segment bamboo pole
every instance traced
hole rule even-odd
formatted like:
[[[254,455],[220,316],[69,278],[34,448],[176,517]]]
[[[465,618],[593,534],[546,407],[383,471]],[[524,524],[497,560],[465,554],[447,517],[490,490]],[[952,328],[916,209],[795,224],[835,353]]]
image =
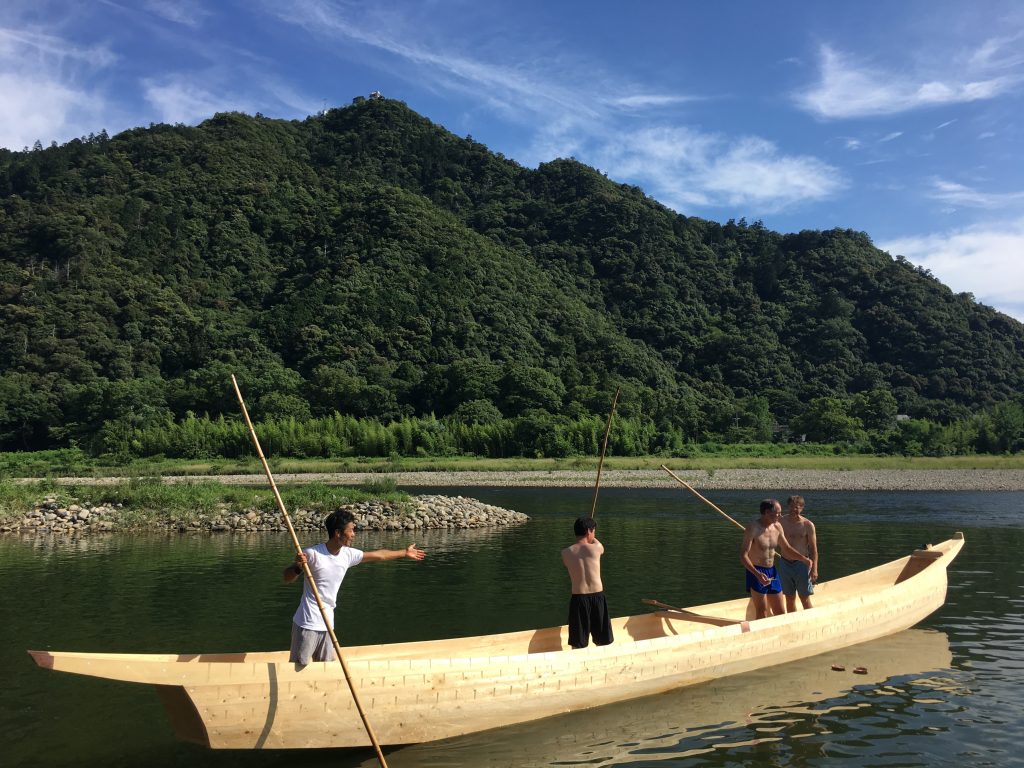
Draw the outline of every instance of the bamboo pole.
[[[718,626],[726,626],[743,624],[744,622],[740,620],[728,619],[720,617],[708,616],[685,609],[675,607],[657,600],[643,598],[641,602],[658,608],[667,611],[680,614],[699,622],[712,624]]]
[[[612,422],[621,389],[617,386],[608,419],[603,441],[602,450],[599,462],[590,516],[592,520],[596,514],[597,501],[603,465],[606,454]]]
[[[742,530],[746,528],[705,497],[698,492],[690,485],[683,480],[674,473],[666,466],[662,464],[661,468],[665,471],[679,483],[718,512],[724,517]]]
[[[323,603],[308,563],[303,559],[302,566],[305,578],[310,586],[326,626],[358,713],[374,749],[381,768],[388,768],[387,764],[376,736],[363,709],[342,653],[340,643],[333,629],[331,620]],[[252,440],[279,508],[283,516],[297,554],[302,555],[303,553],[290,517],[275,482],[252,423],[235,376],[232,373],[231,380]]]

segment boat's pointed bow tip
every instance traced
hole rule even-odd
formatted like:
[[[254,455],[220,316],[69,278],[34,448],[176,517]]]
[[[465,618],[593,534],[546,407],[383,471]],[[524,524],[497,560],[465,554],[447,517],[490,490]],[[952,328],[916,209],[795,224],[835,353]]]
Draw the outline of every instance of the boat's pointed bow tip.
[[[54,659],[50,652],[31,650],[26,651],[30,654],[38,666],[47,669],[52,669],[54,664]]]
[[[963,532],[959,531],[958,531],[953,534],[953,539],[963,540],[964,536]]]

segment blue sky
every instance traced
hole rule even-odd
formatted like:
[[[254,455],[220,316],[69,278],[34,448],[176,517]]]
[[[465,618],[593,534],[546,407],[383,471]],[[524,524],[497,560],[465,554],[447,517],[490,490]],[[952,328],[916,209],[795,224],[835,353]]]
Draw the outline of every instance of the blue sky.
[[[297,119],[378,89],[459,135],[468,135],[526,166],[570,155],[646,192],[681,213],[722,221],[743,217],[782,232],[840,227],[866,231],[878,246],[929,269],[945,283],[1024,321],[1024,4],[1007,0],[863,2],[697,2],[435,0],[431,1],[257,0],[4,0],[0,14],[0,145],[13,149],[157,122],[195,124],[218,111],[233,110]]]

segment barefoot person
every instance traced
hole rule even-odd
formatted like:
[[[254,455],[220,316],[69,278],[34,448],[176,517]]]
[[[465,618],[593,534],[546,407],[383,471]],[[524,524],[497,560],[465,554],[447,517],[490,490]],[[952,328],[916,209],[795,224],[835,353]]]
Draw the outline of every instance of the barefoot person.
[[[776,550],[780,550],[784,555],[802,562],[811,568],[812,562],[790,545],[779,522],[782,507],[776,499],[765,499],[760,504],[760,517],[745,529],[741,550],[740,560],[746,571],[746,586],[755,608],[755,619],[785,613],[778,574],[773,564]]]
[[[425,553],[412,544],[403,550],[379,550],[364,552],[350,546],[355,538],[355,522],[352,512],[340,510],[329,515],[325,521],[328,537],[326,542],[304,549],[282,573],[285,583],[292,583],[303,573],[302,562],[308,563],[320,597],[326,609],[333,629],[334,612],[340,587],[348,569],[361,563],[409,558],[417,561],[425,558]],[[336,658],[333,645],[309,582],[304,580],[302,597],[293,618],[290,657],[290,661],[304,666],[313,661],[331,661]]]
[[[803,608],[808,609],[812,607],[811,596],[814,592],[814,584],[818,578],[819,557],[814,523],[802,515],[805,505],[804,498],[795,494],[787,500],[788,513],[780,520],[786,539],[792,547],[812,561],[810,569],[801,561],[789,559],[781,555],[776,564],[788,613],[796,610],[796,597],[798,594]]]
[[[576,543],[562,550],[561,557],[570,577],[572,587],[568,623],[569,645],[575,649],[587,647],[591,635],[596,645],[607,645],[613,642],[613,634],[600,574],[600,560],[605,548],[596,538],[596,520],[582,517],[575,520],[574,531],[577,537]]]

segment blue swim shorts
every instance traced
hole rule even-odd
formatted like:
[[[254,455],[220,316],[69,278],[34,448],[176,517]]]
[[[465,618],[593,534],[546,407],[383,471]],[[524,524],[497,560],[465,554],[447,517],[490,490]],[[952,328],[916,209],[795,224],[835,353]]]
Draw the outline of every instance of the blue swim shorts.
[[[762,585],[749,571],[745,571],[746,579],[746,589],[749,593],[751,589],[762,594],[779,594],[782,590],[781,585],[776,568],[772,567],[754,566],[758,571],[768,576],[771,580],[770,584],[766,585]]]

